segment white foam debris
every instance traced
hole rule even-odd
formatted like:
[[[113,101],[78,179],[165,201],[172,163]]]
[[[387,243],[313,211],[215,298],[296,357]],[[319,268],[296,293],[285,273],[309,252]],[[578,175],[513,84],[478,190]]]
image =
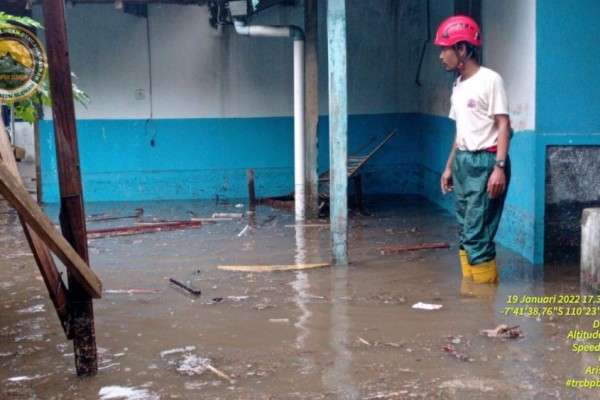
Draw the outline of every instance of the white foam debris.
[[[27,335],[19,336],[15,338],[15,342],[28,341],[41,341],[44,339],[43,334],[29,334],[31,335]]]
[[[112,363],[107,365],[99,367],[98,366],[98,370],[101,370],[110,368],[115,366],[119,366],[121,364],[119,363]]]
[[[42,304],[39,304],[23,309],[17,311],[17,313],[24,314],[30,314],[34,313],[45,312],[45,306]]]
[[[33,376],[20,376],[8,378],[7,381],[12,382],[18,382],[27,381],[44,377],[46,375],[35,375]]]
[[[182,360],[177,367],[177,372],[189,376],[202,374],[203,372],[207,370],[210,364],[210,360],[193,354],[186,354]]]
[[[237,302],[249,299],[249,296],[227,296],[227,299],[231,300],[235,302]]]
[[[177,348],[163,351],[160,353],[160,357],[163,358],[168,355],[186,352],[190,352],[196,350],[196,346],[188,346],[181,348]]]
[[[6,259],[12,259],[22,257],[28,256],[26,257],[33,256],[33,254],[29,252],[14,252],[16,253],[8,254],[4,255],[3,257]]]
[[[156,394],[145,389],[138,389],[130,387],[116,386],[107,386],[100,389],[99,394],[101,400],[160,400],[160,397]]]
[[[413,304],[412,307],[413,309],[432,310],[437,310],[442,308],[442,305],[436,304],[431,304],[420,302]]]

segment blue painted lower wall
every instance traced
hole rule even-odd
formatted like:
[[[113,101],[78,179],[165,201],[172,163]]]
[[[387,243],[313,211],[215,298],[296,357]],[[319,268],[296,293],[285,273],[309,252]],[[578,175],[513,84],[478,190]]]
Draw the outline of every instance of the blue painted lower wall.
[[[246,170],[253,167],[256,177],[257,195],[263,197],[290,193],[293,188],[293,122],[291,118],[241,118],[235,119],[131,120],[81,120],[77,122],[85,201],[190,199],[223,198],[243,198],[247,196]],[[451,212],[454,208],[452,195],[442,196],[438,183],[454,137],[454,123],[447,118],[421,114],[375,114],[349,116],[349,154],[356,153],[377,143],[391,130],[397,128],[399,132],[366,166],[363,176],[364,193],[368,195],[395,194],[420,194]],[[573,134],[516,132],[511,143],[512,177],[503,217],[497,238],[498,242],[538,264],[543,261],[545,189],[545,161],[546,147],[552,145],[600,145],[600,134]],[[59,200],[52,122],[43,120],[40,125],[40,138],[43,202],[55,202]],[[319,171],[327,170],[329,162],[328,139],[328,117],[321,117],[319,121]]]
[[[530,132],[517,132],[511,141],[510,154],[512,165],[512,176],[501,224],[497,236],[497,241],[503,245],[521,254],[529,260],[534,262],[534,250],[535,224],[536,218],[534,204],[535,194],[533,182],[535,182],[535,169],[531,162],[535,153],[535,135]],[[417,125],[421,127],[420,146],[423,150],[422,166],[423,170],[423,195],[452,213],[454,209],[454,201],[452,193],[445,196],[440,191],[440,177],[445,165],[454,139],[455,129],[453,121],[446,118],[427,115],[419,115]]]
[[[515,133],[511,141],[509,153],[512,165],[512,176],[501,224],[497,236],[498,242],[522,255],[530,261],[537,264],[542,263],[544,259],[544,231],[546,164],[546,150],[548,146],[600,145],[600,133],[552,133],[524,131]],[[440,177],[445,165],[454,136],[454,123],[446,118],[427,115],[417,115],[415,123],[421,130],[419,147],[423,149],[422,166],[422,192],[427,198],[451,212],[454,208],[452,195],[443,196],[440,191],[439,184]]]
[[[78,120],[77,125],[85,201],[148,200],[226,198],[242,198],[247,196],[246,169],[255,169],[257,195],[262,197],[286,194],[293,190],[293,119],[288,117],[274,118],[184,119],[140,120]],[[391,129],[398,128],[400,132],[386,145],[385,150],[375,156],[366,168],[365,190],[366,194],[419,193],[419,177],[414,166],[418,161],[417,129],[413,114],[379,114],[374,115],[354,115],[349,118],[349,150],[351,154],[379,142]],[[42,179],[42,198],[44,202],[55,202],[59,199],[53,126],[51,121],[41,121],[40,126],[40,144]],[[321,117],[319,121],[319,171],[327,170],[329,162],[328,139],[328,117]]]

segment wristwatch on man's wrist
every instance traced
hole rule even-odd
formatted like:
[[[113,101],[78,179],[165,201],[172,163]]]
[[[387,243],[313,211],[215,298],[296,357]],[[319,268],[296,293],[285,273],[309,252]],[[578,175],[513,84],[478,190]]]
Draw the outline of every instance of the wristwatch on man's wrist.
[[[495,168],[496,167],[503,169],[505,168],[506,162],[505,160],[496,160],[495,164]]]

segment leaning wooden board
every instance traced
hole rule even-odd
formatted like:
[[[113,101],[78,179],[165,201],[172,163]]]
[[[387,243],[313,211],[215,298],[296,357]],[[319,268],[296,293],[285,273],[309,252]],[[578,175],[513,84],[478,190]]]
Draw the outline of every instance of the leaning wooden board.
[[[328,263],[315,263],[313,264],[306,264],[274,265],[222,265],[218,266],[218,269],[222,270],[244,272],[269,272],[290,271],[312,269],[327,267],[331,265]]]
[[[10,171],[3,161],[0,161],[0,192],[11,205],[27,223],[31,228],[57,256],[89,295],[94,298],[100,298],[102,291],[102,284],[98,276],[94,273],[60,233],[55,229],[52,223],[43,211],[32,198],[22,185],[18,181]]]
[[[45,244],[31,228],[27,224],[23,218],[19,216],[24,233],[27,239],[54,306],[56,310],[66,335],[70,339],[70,319],[67,301],[67,289],[62,280],[49,250]],[[11,150],[11,145],[3,123],[0,119],[0,161],[4,162],[10,172],[14,175],[18,182],[22,184],[16,161]]]

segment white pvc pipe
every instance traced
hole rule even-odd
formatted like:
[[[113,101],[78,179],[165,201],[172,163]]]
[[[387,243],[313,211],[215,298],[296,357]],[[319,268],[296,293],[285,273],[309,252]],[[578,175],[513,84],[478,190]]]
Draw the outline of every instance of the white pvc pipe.
[[[304,104],[304,82],[305,76],[304,65],[304,40],[294,40],[294,165],[295,187],[295,221],[305,221],[306,200],[305,197],[306,177],[305,170],[305,127]]]
[[[234,26],[237,33],[241,35],[263,37],[293,37],[294,75],[294,175],[295,221],[304,221],[306,213],[306,205],[305,192],[306,184],[305,161],[305,127],[304,98],[305,74],[304,51],[304,35],[301,29],[295,26],[270,26],[260,25],[248,26],[242,21],[238,20],[234,20]]]
[[[260,25],[256,25],[248,26],[243,22],[239,20],[234,20],[234,26],[237,33],[241,35],[251,36],[258,37],[291,37],[291,30],[292,30],[290,26],[278,26]]]

